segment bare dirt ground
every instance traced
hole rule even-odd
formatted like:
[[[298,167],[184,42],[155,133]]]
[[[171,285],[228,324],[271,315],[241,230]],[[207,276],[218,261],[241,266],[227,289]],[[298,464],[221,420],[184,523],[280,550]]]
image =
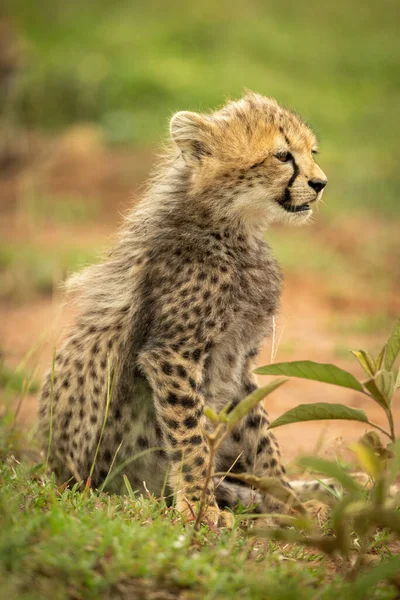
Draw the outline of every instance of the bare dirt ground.
[[[73,246],[103,248],[107,246],[120,220],[120,215],[137,196],[153,159],[151,151],[105,150],[92,130],[71,131],[56,145],[31,142],[29,160],[21,154],[8,169],[0,173],[0,236],[4,243],[36,244],[50,254],[59,246],[67,243]],[[307,359],[334,363],[361,377],[361,369],[346,350],[364,348],[376,352],[384,342],[396,315],[400,314],[399,283],[394,282],[375,299],[374,280],[370,281],[370,294],[358,293],[358,284],[336,296],[317,273],[303,272],[302,265],[292,265],[287,271],[282,306],[277,322],[274,342],[268,341],[259,358],[259,365],[286,360]],[[49,367],[54,346],[73,317],[71,309],[63,306],[61,293],[33,293],[24,300],[3,299],[0,303],[0,349],[9,365],[16,368],[28,355],[27,365],[41,373]],[[286,459],[290,460],[304,452],[318,452],[323,455],[331,455],[346,447],[347,442],[356,440],[366,429],[362,424],[339,421],[302,423],[276,429]],[[343,403],[366,410],[371,421],[385,426],[384,413],[375,403],[359,393],[317,383],[291,380],[265,401],[273,419],[286,410],[301,403],[322,401]],[[33,223],[21,206],[21,191],[26,189],[58,195],[62,193],[80,196],[100,207],[95,218],[74,224],[43,220]],[[342,229],[322,221],[316,224],[316,235],[325,243],[335,242],[351,260],[351,239],[359,235],[360,224],[345,222]],[[31,396],[24,400],[19,417],[20,422],[29,425],[35,422],[37,397]],[[381,314],[390,316],[381,326],[368,327],[369,319],[373,324]],[[400,424],[400,403],[395,408],[397,428]],[[365,325],[361,328],[350,326],[359,322],[361,316]]]

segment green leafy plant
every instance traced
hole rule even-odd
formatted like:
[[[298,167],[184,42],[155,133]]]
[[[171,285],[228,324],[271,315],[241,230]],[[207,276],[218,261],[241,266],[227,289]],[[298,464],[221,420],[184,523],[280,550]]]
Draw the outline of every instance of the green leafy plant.
[[[398,500],[394,484],[400,473],[400,441],[396,441],[392,408],[393,397],[400,386],[400,373],[395,364],[400,352],[400,318],[396,323],[389,339],[375,360],[366,350],[352,351],[367,375],[366,381],[359,381],[350,373],[332,364],[323,364],[310,361],[300,361],[272,364],[255,370],[257,374],[283,376],[249,395],[230,412],[225,408],[217,415],[210,408],[206,408],[206,414],[215,424],[214,432],[209,436],[212,456],[235,425],[259,402],[290,377],[297,377],[336,385],[362,393],[377,402],[384,411],[388,421],[388,430],[370,421],[364,411],[340,404],[320,403],[300,405],[286,412],[269,425],[270,429],[291,423],[313,420],[332,419],[356,420],[374,427],[390,439],[389,446],[384,446],[375,431],[366,433],[360,441],[350,446],[365,475],[360,481],[338,462],[314,457],[304,457],[298,461],[304,469],[337,481],[345,493],[339,494],[333,507],[329,523],[322,526],[311,520],[297,498],[275,478],[254,476],[246,473],[233,475],[241,481],[270,494],[292,506],[298,514],[284,515],[269,515],[279,519],[281,526],[253,530],[251,534],[272,540],[314,548],[336,561],[338,567],[349,580],[358,579],[354,597],[365,598],[370,590],[370,586],[384,580],[391,580],[396,584],[400,566],[400,556],[393,556],[382,562],[378,556],[371,554],[372,540],[377,531],[384,531],[388,537],[400,538],[400,514],[398,510]],[[371,568],[364,574],[366,564]]]
[[[276,363],[258,368],[255,373],[266,375],[282,375],[286,377],[296,377],[335,385],[360,392],[377,402],[384,411],[388,421],[389,429],[387,430],[369,420],[366,413],[362,410],[339,404],[321,403],[303,404],[286,412],[270,424],[269,429],[292,423],[304,421],[330,419],[343,419],[363,422],[379,430],[394,442],[396,438],[392,408],[393,395],[400,389],[400,369],[394,366],[400,353],[400,319],[398,319],[389,338],[375,360],[366,350],[351,351],[358,360],[367,376],[366,380],[362,382],[346,371],[332,364],[324,364],[311,361],[300,361]]]
[[[339,463],[315,457],[304,457],[297,462],[307,470],[338,480],[345,491],[345,495],[339,499],[333,507],[329,523],[321,528],[314,522],[307,518],[287,515],[283,519],[288,528],[276,527],[257,529],[251,535],[317,549],[335,561],[338,568],[348,580],[358,580],[356,598],[367,598],[371,585],[387,579],[398,585],[400,569],[400,556],[391,556],[386,560],[374,553],[373,540],[377,533],[384,532],[388,538],[400,539],[400,514],[398,510],[398,497],[391,492],[393,483],[400,473],[400,443],[396,442],[392,447],[390,463],[386,459],[384,454],[379,456],[368,437],[358,443],[352,444],[351,448],[355,453],[359,463],[369,476],[369,486],[359,482]],[[367,566],[369,572],[364,574]]]
[[[370,432],[364,435],[360,442],[350,445],[361,467],[368,474],[368,491],[339,463],[315,457],[305,457],[299,460],[300,466],[313,472],[334,479],[340,483],[346,494],[333,507],[328,531],[315,531],[315,524],[300,517],[284,517],[289,529],[271,528],[257,531],[257,535],[263,535],[268,538],[316,548],[338,561],[348,579],[358,579],[356,596],[362,598],[367,596],[371,586],[387,578],[396,583],[400,567],[400,556],[392,556],[389,560],[380,562],[379,557],[370,554],[372,539],[377,530],[388,531],[390,535],[400,539],[400,514],[398,510],[398,499],[393,492],[393,485],[400,472],[400,442],[396,440],[392,405],[393,397],[400,387],[400,370],[394,366],[400,353],[400,319],[398,319],[387,342],[375,359],[365,350],[352,351],[368,377],[365,381],[359,381],[351,374],[332,364],[322,364],[310,361],[301,361],[273,364],[257,369],[257,373],[265,375],[283,375],[287,377],[297,377],[332,384],[360,392],[374,400],[384,410],[388,423],[388,430],[370,421],[364,411],[339,404],[320,403],[300,405],[286,412],[270,424],[269,428],[275,428],[286,424],[318,419],[343,419],[363,422],[377,429],[391,440],[389,446],[385,448],[376,433]],[[362,574],[363,567],[373,565],[367,574]]]

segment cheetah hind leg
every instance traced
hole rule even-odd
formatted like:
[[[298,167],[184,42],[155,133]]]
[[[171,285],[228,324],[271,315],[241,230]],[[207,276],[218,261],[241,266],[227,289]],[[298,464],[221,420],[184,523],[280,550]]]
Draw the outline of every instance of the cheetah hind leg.
[[[331,503],[337,498],[342,497],[344,493],[341,485],[336,480],[329,478],[323,478],[325,479],[313,480],[299,480],[289,481],[292,488],[303,502],[313,499],[322,499]],[[368,474],[361,472],[351,473],[351,477],[362,487],[367,490],[371,489],[372,485],[372,481]],[[390,496],[394,496],[397,490],[397,486],[391,486],[390,491]]]
[[[277,513],[284,514],[290,512],[290,507],[273,497],[264,493],[262,494],[253,488],[225,480],[221,481],[215,478],[215,494],[218,505],[221,509],[228,508],[234,511],[240,506],[254,514],[265,515],[268,524],[272,526],[285,524],[276,517]],[[294,481],[290,482],[293,489],[301,500],[310,517],[321,525],[329,519],[332,501],[336,496],[342,492],[341,487],[333,480],[326,479],[318,481]],[[266,515],[276,514],[272,521]]]
[[[329,519],[332,507],[337,499],[343,497],[343,488],[336,480],[329,478],[315,480],[298,480],[290,481],[290,485],[301,501],[304,507],[312,519],[318,522],[321,526],[326,523]],[[353,475],[354,479],[367,489],[370,483],[369,478],[365,473],[358,473]]]
[[[257,507],[261,506],[263,500],[261,494],[249,487],[227,481],[220,481],[219,478],[215,478],[215,495],[218,505],[221,509],[228,508],[235,511],[241,504],[244,508]]]
[[[336,480],[328,478],[316,480],[294,480],[290,481],[291,487],[303,503],[312,500],[322,500],[329,504],[333,504],[337,498],[343,496],[343,488]]]
[[[239,505],[250,509],[254,514],[269,513],[287,513],[287,507],[281,502],[258,492],[250,487],[225,480],[221,481],[215,477],[215,495],[220,508],[228,508],[236,511]],[[343,496],[342,486],[334,479],[325,478],[318,480],[290,480],[291,487],[301,501],[312,518],[316,518],[320,523],[324,523],[328,519],[331,508],[337,499]],[[355,473],[351,476],[362,486],[368,490],[371,486],[371,481],[368,475],[364,473]],[[391,497],[400,492],[396,485],[391,487],[390,493]]]
[[[310,518],[315,522],[322,526],[328,522],[332,508],[337,498],[342,497],[343,493],[342,487],[335,479],[325,479],[305,481],[301,480],[290,481],[290,485],[300,499]]]
[[[344,495],[342,486],[335,479],[322,479],[318,480],[303,481],[299,480],[290,482],[292,488],[303,502],[310,499],[321,498],[325,500],[333,500]],[[351,478],[367,491],[371,489],[373,485],[372,480],[368,474],[363,472],[351,473]],[[392,484],[389,490],[389,497],[393,498],[400,493],[400,489],[398,485]]]
[[[228,508],[234,511],[240,506],[246,509],[250,509],[251,513],[257,514],[280,513],[287,512],[287,508],[284,503],[265,493],[262,494],[249,486],[234,483],[226,480],[220,481],[219,478],[215,478],[215,496],[218,504],[221,509]]]

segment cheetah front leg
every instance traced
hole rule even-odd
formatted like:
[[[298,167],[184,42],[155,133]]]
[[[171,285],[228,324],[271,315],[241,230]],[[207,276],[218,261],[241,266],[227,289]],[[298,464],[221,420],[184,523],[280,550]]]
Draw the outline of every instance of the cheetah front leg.
[[[273,433],[268,430],[268,416],[263,406],[257,406],[237,425],[231,433],[229,439],[225,440],[220,450],[218,461],[219,470],[231,473],[245,473],[254,475],[258,477],[277,477],[285,487],[292,488],[286,476],[285,468],[281,462],[281,455],[277,440]],[[278,512],[283,513],[289,511],[289,506],[280,500],[271,495],[248,491],[246,505],[257,505],[257,512]],[[243,504],[244,496],[236,498]],[[220,492],[216,493],[219,501]]]
[[[140,365],[148,378],[154,392],[154,399],[157,416],[163,431],[163,435],[170,464],[169,482],[176,494],[176,508],[190,519],[196,518],[199,507],[210,459],[208,440],[205,434],[204,398],[200,390],[202,379],[202,372],[204,349],[200,348],[194,353],[181,353],[167,347],[163,347],[144,352],[140,358]],[[203,519],[215,525],[223,526],[232,524],[232,515],[219,509],[215,498],[213,481],[211,477],[206,490]]]
[[[285,487],[292,488],[287,478],[285,469],[281,461],[281,454],[276,437],[268,428],[269,422],[268,415],[261,402],[247,414],[233,430],[222,446],[217,460],[219,470],[234,473],[246,473],[261,477],[277,477]],[[245,495],[243,486],[242,494],[237,498],[242,504],[245,498],[247,505],[256,505],[257,512],[288,512],[290,507],[280,500],[268,494],[261,494],[248,488]],[[252,372],[255,367],[253,360],[256,352],[251,352],[249,356],[243,372],[242,387],[243,398],[257,388],[256,378]],[[225,503],[227,497],[234,498],[235,494],[228,491],[229,477],[219,491],[217,487],[217,499]],[[233,508],[231,502],[227,504]],[[237,402],[231,403],[234,407]]]

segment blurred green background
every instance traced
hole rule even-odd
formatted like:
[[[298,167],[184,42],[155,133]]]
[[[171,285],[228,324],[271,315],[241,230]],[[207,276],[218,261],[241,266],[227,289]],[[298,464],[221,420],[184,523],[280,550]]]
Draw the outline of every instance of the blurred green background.
[[[330,179],[328,211],[370,208],[386,215],[395,215],[399,212],[398,190],[400,179],[398,144],[400,124],[397,114],[400,101],[400,82],[399,3],[395,0],[320,1],[296,2],[202,0],[192,3],[180,1],[91,0],[79,1],[39,0],[11,0],[8,10],[23,43],[22,70],[12,94],[11,116],[25,126],[59,130],[77,121],[93,121],[101,125],[109,143],[154,144],[166,130],[167,119],[177,109],[207,110],[219,105],[227,98],[240,96],[246,87],[274,97],[301,113],[320,134],[322,145],[321,159]]]
[[[322,149],[318,159],[330,182],[314,223],[303,229],[274,228],[268,235],[286,274],[287,288],[282,314],[291,318],[282,346],[289,358],[297,352],[310,357],[306,342],[326,349],[328,359],[344,355],[351,334],[383,337],[400,311],[399,158],[400,121],[397,115],[400,99],[399,3],[395,0],[280,2],[205,0],[194,2],[150,0],[9,0],[0,13],[0,350],[15,365],[42,332],[55,291],[69,272],[93,261],[108,244],[123,211],[136,199],[168,131],[168,119],[177,109],[207,111],[241,95],[248,88],[273,97],[301,114],[319,134]],[[29,310],[30,327],[21,326]]]

